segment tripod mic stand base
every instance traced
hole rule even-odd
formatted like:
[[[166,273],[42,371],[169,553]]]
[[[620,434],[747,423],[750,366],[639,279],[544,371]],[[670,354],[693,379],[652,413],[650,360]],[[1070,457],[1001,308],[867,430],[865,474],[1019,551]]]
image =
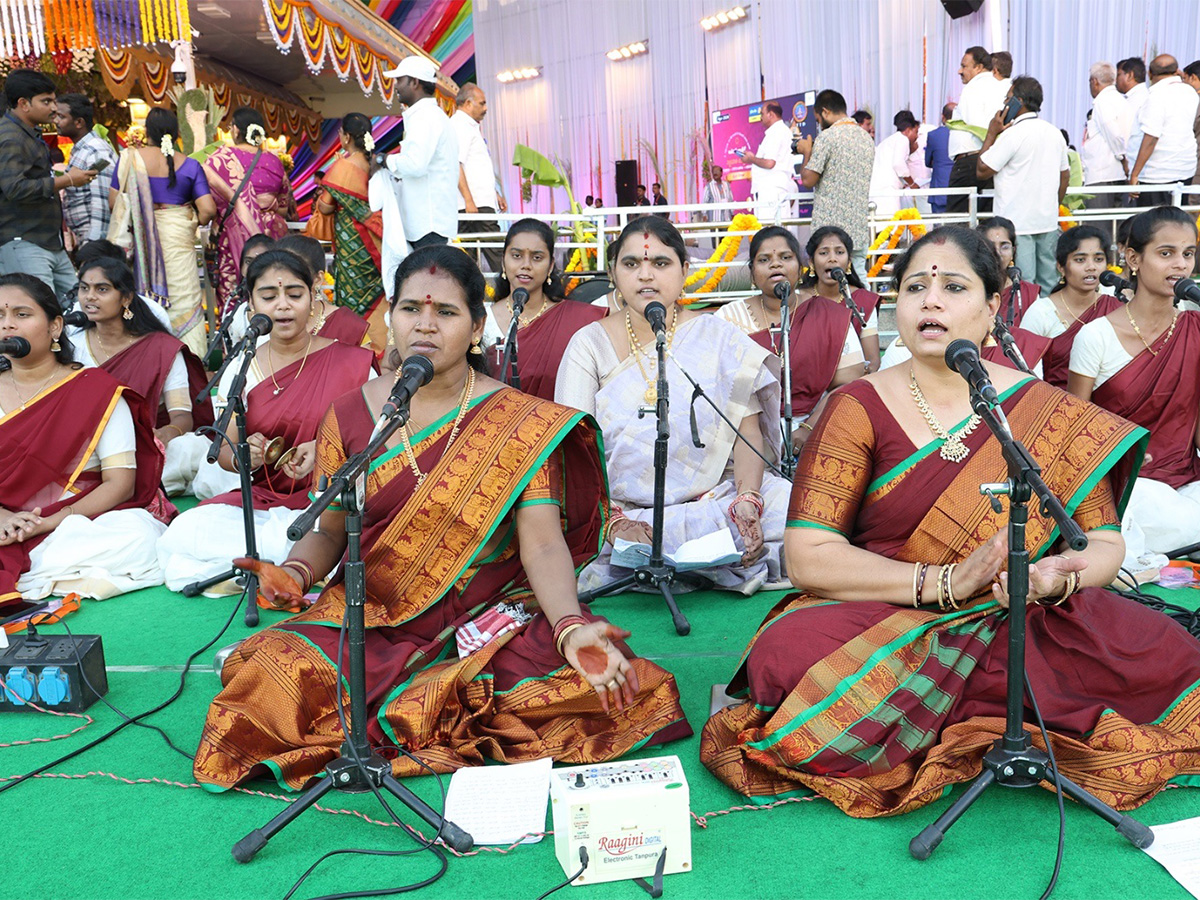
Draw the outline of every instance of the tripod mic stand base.
[[[234,845],[231,852],[237,862],[249,862],[268,842],[271,838],[332,789],[348,793],[360,793],[382,788],[406,805],[430,826],[438,830],[440,839],[447,845],[459,853],[469,852],[475,846],[472,836],[433,810],[393,776],[390,764],[378,754],[360,753],[361,767],[352,757],[341,755],[326,766],[324,775],[283,810],[263,826],[252,831]]]
[[[676,632],[681,636],[689,635],[691,628],[690,623],[679,609],[671,588],[675,574],[674,569],[668,566],[651,564],[637,568],[633,573],[579,595],[579,603],[588,603],[602,596],[616,593],[636,584],[655,590],[661,593],[671,615]]]
[[[1015,749],[1006,747],[1007,737],[1000,738],[983,758],[983,771],[967,789],[941,816],[912,839],[909,846],[911,855],[918,860],[928,859],[958,818],[995,782],[1005,787],[1024,788],[1034,787],[1051,778],[1049,771],[1049,755],[1031,745],[1029,736],[1025,733],[1022,747]],[[1059,772],[1058,781],[1064,794],[1114,826],[1118,832],[1141,850],[1153,844],[1154,835],[1149,827],[1115,810],[1064,776]]]

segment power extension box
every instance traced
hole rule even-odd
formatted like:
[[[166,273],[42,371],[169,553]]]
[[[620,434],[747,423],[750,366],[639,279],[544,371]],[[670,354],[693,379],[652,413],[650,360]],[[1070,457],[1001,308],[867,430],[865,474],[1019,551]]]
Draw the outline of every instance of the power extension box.
[[[661,853],[666,850],[664,874],[692,871],[691,826],[688,784],[678,757],[666,756],[552,770],[550,790],[556,856],[568,877],[580,868],[579,846],[586,846],[590,864],[573,885],[589,884],[653,876]]]
[[[100,635],[39,635],[32,638],[25,634],[10,636],[10,645],[0,653],[0,677],[6,687],[0,691],[0,711],[33,711],[29,703],[60,712],[79,712],[86,709],[108,690],[106,670]]]

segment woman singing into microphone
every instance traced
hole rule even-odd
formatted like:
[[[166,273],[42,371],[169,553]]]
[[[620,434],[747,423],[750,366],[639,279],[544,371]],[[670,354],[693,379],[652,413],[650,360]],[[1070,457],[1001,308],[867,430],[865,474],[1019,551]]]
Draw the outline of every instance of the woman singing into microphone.
[[[558,373],[556,393],[558,401],[594,414],[603,430],[614,515],[599,559],[583,572],[580,589],[591,589],[629,572],[611,567],[611,543],[617,538],[649,544],[654,492],[653,446],[657,428],[654,414],[638,417],[639,408],[653,406],[657,395],[657,359],[654,335],[645,317],[646,306],[656,301],[666,306],[667,375],[670,394],[670,455],[666,475],[664,547],[668,554],[689,540],[727,529],[742,555],[737,563],[688,572],[677,581],[678,591],[710,585],[747,594],[783,577],[779,555],[788,483],[767,471],[756,450],[775,462],[779,454],[778,412],[780,408],[777,358],[723,320],[678,305],[687,271],[687,254],[681,235],[667,220],[651,215],[630,222],[610,247],[611,275],[624,304],[624,313],[607,317],[580,330],[570,342]],[[699,382],[711,400],[737,428],[741,439],[702,398],[689,405],[693,390],[684,369]],[[692,436],[693,412],[699,445]]]
[[[260,342],[249,367],[243,395],[251,463],[258,548],[265,559],[283,559],[291,547],[285,530],[296,512],[307,505],[315,459],[316,432],[323,415],[335,398],[371,379],[375,362],[372,351],[311,334],[313,276],[305,262],[291,252],[272,250],[255,257],[246,274],[251,314],[263,314],[273,322],[269,335]],[[229,558],[246,551],[240,491],[232,491],[210,499],[176,518],[158,544],[158,554],[170,588],[177,591],[189,583],[215,576],[228,567]],[[237,422],[230,420],[218,462],[224,470],[237,471],[231,444],[237,439]],[[218,387],[217,408],[224,409],[240,362],[240,357],[229,364]]]
[[[153,548],[164,527],[144,509],[155,497],[164,461],[154,441],[148,404],[105,371],[75,364],[70,341],[64,333],[59,302],[45,282],[24,273],[0,275],[0,339],[21,338],[31,348],[25,356],[12,355],[0,377],[0,615],[5,601],[73,592],[101,599],[163,582]]]
[[[416,250],[399,265],[391,314],[392,336],[401,356],[422,355],[433,364],[434,378],[414,394],[408,420],[371,464],[367,475],[363,541],[366,582],[366,651],[371,745],[390,759],[395,775],[418,774],[419,765],[396,750],[402,746],[439,773],[470,765],[551,758],[564,763],[599,762],[690,734],[672,675],[633,654],[623,642],[629,634],[578,605],[575,572],[594,556],[603,538],[608,502],[596,423],[584,414],[505,387],[483,372],[484,278],[467,255],[445,244]],[[344,737],[337,712],[340,690],[335,663],[346,602],[346,587],[337,574],[311,609],[245,640],[223,665],[223,690],[212,703],[194,764],[199,782],[222,789],[270,773],[288,788],[299,789],[337,754]],[[345,516],[333,506],[280,564],[259,566],[264,594],[288,604],[333,570],[346,551]],[[317,471],[328,476],[367,444],[393,384],[382,377],[337,399],[320,426]]]
[[[700,758],[722,781],[751,798],[773,798],[805,787],[816,791],[853,817],[902,813],[942,798],[949,785],[973,779],[1005,724],[1007,655],[1006,510],[996,511],[978,487],[1008,475],[1000,444],[972,412],[967,384],[943,359],[954,339],[983,340],[1000,306],[1001,273],[994,252],[969,228],[939,228],[919,240],[895,267],[898,328],[913,353],[911,364],[884,370],[836,390],[801,456],[788,516],[787,569],[800,592],[778,603],[755,635],[729,689],[745,702],[717,713],[704,728]],[[1035,499],[1029,506],[1027,544],[1030,556],[1026,667],[1063,774],[1119,810],[1141,804],[1178,776],[1200,774],[1200,646],[1182,627],[1155,611],[1106,591],[1124,557],[1119,521],[1148,437],[1142,428],[1017,371],[985,362],[1014,435],[1027,446],[1049,487],[1089,538],[1085,551],[1068,550]]]

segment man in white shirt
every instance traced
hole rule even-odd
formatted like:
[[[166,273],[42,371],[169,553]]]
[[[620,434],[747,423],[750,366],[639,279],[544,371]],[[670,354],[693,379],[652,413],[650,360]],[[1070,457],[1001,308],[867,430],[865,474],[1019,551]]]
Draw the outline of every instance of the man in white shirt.
[[[447,243],[457,232],[459,158],[457,137],[449,119],[434,99],[437,73],[432,61],[417,55],[410,55],[402,59],[396,68],[383,74],[396,79],[396,95],[407,107],[403,113],[405,139],[398,151],[387,156],[387,165],[390,171],[401,179],[400,208],[405,234],[413,249],[437,243]]]
[[[506,203],[497,195],[493,163],[481,130],[481,123],[487,111],[487,100],[482,88],[469,82],[461,87],[456,98],[457,110],[450,120],[455,132],[458,143],[459,173],[459,212],[471,214],[495,214],[497,210],[506,211]],[[501,230],[497,221],[493,219],[484,221],[459,221],[462,234],[498,234]],[[502,269],[502,251],[498,242],[482,252],[492,271],[499,273]]]
[[[1142,184],[1149,187],[1177,182],[1189,182],[1196,173],[1197,157],[1197,143],[1193,128],[1200,96],[1191,86],[1183,82],[1178,73],[1178,63],[1173,56],[1163,53],[1152,60],[1149,71],[1151,84],[1147,97],[1137,116],[1143,137],[1135,159],[1131,166],[1129,180],[1131,186]],[[1165,190],[1130,190],[1130,196],[1138,206],[1155,206],[1171,203],[1171,193]]]
[[[1059,129],[1038,117],[1043,97],[1042,86],[1030,76],[1014,78],[1008,98],[1018,102],[1008,115],[1001,109],[992,119],[976,165],[979,179],[993,178],[995,183],[995,215],[1013,221],[1017,235],[1016,264],[1030,281],[1034,281],[1048,293],[1058,280],[1055,256],[1058,234],[1058,209],[1067,190],[1070,169],[1066,144]]]
[[[768,127],[755,153],[744,153],[743,160],[751,165],[751,192],[756,201],[754,212],[762,225],[774,224],[781,216],[789,211],[789,205],[783,198],[796,190],[791,158],[791,131],[782,119],[782,107],[777,101],[769,101],[763,105],[762,122]]]
[[[953,116],[948,125],[950,129],[948,152],[954,163],[948,187],[959,188],[963,187],[992,188],[991,182],[980,182],[976,175],[976,162],[990,121],[1001,106],[1006,92],[1002,84],[993,77],[991,56],[983,47],[975,46],[967,49],[960,63],[959,74],[964,86]],[[966,212],[970,206],[966,195],[948,197],[946,207],[946,212]],[[991,210],[991,200],[980,200],[978,210],[985,213]]]
[[[1148,95],[1148,87],[1145,83],[1146,79],[1146,64],[1139,56],[1120,60],[1117,64],[1116,87],[1126,100],[1130,124],[1129,136],[1126,142],[1125,156],[1122,160],[1124,170],[1127,177],[1140,148],[1142,134],[1138,114]]]
[[[919,131],[919,124],[910,110],[900,110],[893,119],[896,132],[883,140],[876,148],[870,186],[870,199],[876,205],[875,213],[876,219],[889,219],[910,202],[909,198],[898,193],[905,188],[916,189],[917,185],[910,173],[909,158],[916,148]]]
[[[998,82],[1004,96],[1008,91],[1011,87],[1013,66],[1012,54],[1006,51],[996,51],[991,54],[993,78]]]
[[[1081,152],[1085,186],[1107,186],[1125,184],[1126,170],[1122,163],[1125,156],[1130,124],[1128,103],[1116,87],[1116,69],[1110,62],[1096,62],[1089,69],[1089,89],[1094,101],[1086,123]],[[1124,195],[1120,193],[1097,193],[1085,202],[1085,209],[1107,209],[1124,206]],[[1112,223],[1095,222],[1107,234],[1112,242]]]

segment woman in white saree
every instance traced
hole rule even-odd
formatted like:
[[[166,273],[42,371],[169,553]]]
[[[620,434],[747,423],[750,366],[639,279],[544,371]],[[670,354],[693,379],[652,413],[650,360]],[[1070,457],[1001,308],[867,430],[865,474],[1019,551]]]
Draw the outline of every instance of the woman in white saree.
[[[622,311],[581,329],[569,343],[556,380],[556,401],[594,414],[602,429],[612,502],[611,519],[600,556],[580,574],[580,590],[591,589],[628,572],[611,565],[612,542],[618,539],[650,543],[653,496],[653,448],[657,425],[654,414],[639,417],[638,408],[653,405],[657,373],[654,335],[643,313],[654,300],[667,307],[668,381],[671,402],[669,458],[666,479],[664,549],[669,554],[687,541],[727,529],[742,557],[736,563],[696,570],[679,576],[677,591],[709,586],[750,594],[767,584],[786,579],[780,559],[790,484],[768,471],[759,452],[775,463],[779,457],[778,414],[780,395],[778,359],[727,322],[678,305],[687,273],[687,254],[679,232],[663,218],[648,216],[631,221],[611,247],[609,257]],[[702,398],[693,407],[700,448],[692,438],[691,386],[684,367],[741,433],[743,441]]]

